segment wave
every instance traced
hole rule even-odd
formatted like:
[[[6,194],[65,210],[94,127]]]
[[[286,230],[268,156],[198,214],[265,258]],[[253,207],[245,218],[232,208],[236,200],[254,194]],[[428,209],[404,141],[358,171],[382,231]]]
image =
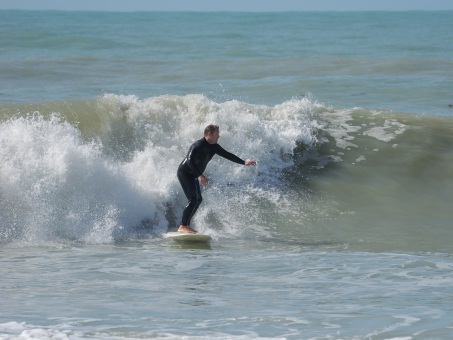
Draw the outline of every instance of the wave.
[[[222,127],[222,142],[242,157],[254,156],[262,163],[258,170],[265,176],[291,164],[280,155],[291,153],[297,140],[312,143],[311,122],[307,117],[312,105],[308,100],[285,104],[276,110],[265,106],[258,107],[234,101],[221,104],[213,102],[201,95],[180,97],[166,96],[141,100],[133,96],[106,95],[101,98],[88,102],[41,104],[32,112],[15,114],[2,122],[1,129],[2,239],[23,238],[33,240],[57,236],[89,242],[105,242],[111,240],[115,232],[135,225],[143,220],[150,220],[154,230],[160,232],[168,228],[168,207],[181,207],[182,198],[175,172],[189,145],[198,137],[208,123],[216,123]],[[213,182],[220,186],[230,181],[255,182],[258,174],[226,164],[214,163],[211,167]]]
[[[0,132],[0,213],[2,217],[0,236],[1,243],[37,244],[51,242],[107,243],[126,239],[158,236],[176,226],[186,201],[175,175],[177,167],[193,141],[200,138],[206,125],[213,123],[221,127],[220,145],[243,158],[259,160],[257,168],[242,167],[217,157],[208,165],[207,173],[212,183],[204,192],[205,200],[194,220],[196,228],[217,237],[243,237],[315,243],[361,244],[369,248],[383,249],[389,232],[409,240],[429,224],[440,236],[447,234],[452,222],[448,206],[453,186],[451,176],[453,155],[451,151],[453,119],[446,117],[421,116],[400,113],[372,111],[360,108],[340,109],[327,106],[309,97],[296,98],[274,106],[259,105],[236,101],[216,102],[203,95],[163,96],[141,99],[137,97],[108,94],[90,101],[56,102],[2,106]],[[428,196],[431,203],[429,217],[420,213]],[[449,249],[445,241],[439,240],[443,248]],[[394,248],[405,246],[399,240]]]

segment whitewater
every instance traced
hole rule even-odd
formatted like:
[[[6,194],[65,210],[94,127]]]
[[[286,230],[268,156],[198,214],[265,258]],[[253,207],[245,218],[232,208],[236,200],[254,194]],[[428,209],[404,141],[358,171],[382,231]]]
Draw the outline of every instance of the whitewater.
[[[196,339],[448,339],[453,327],[452,292],[453,216],[450,205],[453,200],[453,124],[451,106],[452,12],[346,13],[121,13],[1,11],[0,110],[0,339],[141,339],[145,338]],[[205,171],[211,183],[203,189],[203,203],[193,221],[194,228],[214,238],[209,245],[178,244],[164,238],[166,232],[177,228],[186,200],[175,174],[179,164],[207,124],[220,125],[220,145],[244,159],[257,159],[257,167],[243,167],[216,156]]]

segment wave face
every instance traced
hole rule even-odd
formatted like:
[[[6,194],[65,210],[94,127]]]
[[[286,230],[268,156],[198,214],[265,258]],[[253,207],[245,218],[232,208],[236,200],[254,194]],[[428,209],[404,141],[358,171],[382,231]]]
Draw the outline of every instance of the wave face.
[[[258,159],[258,167],[242,167],[216,156],[209,165],[206,174],[211,181],[203,193],[204,201],[194,220],[194,227],[217,238],[244,238],[281,240],[287,242],[324,243],[336,246],[371,250],[452,251],[452,217],[449,203],[453,197],[452,163],[453,121],[448,117],[421,116],[360,109],[342,110],[327,106],[308,97],[296,98],[273,106],[259,105],[238,101],[216,102],[203,95],[170,95],[147,98],[108,94],[90,101],[56,102],[29,104],[2,105],[0,132],[0,185],[1,243],[17,242],[29,245],[52,242],[108,243],[120,240],[157,236],[177,226],[186,201],[176,177],[176,170],[191,143],[201,137],[205,126],[213,122],[221,127],[220,145],[244,159]]]

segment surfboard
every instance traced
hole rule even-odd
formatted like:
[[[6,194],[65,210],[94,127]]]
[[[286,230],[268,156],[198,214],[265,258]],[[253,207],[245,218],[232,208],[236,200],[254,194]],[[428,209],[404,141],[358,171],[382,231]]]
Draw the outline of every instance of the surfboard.
[[[169,238],[176,241],[193,242],[207,242],[211,240],[211,236],[198,233],[196,234],[185,233],[177,232],[168,232],[165,234],[167,239],[168,238]]]

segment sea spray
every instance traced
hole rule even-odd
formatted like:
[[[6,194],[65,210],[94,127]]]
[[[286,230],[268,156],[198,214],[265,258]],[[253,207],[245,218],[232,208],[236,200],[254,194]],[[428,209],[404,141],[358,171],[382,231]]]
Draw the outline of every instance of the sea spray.
[[[273,201],[276,193],[283,188],[279,183],[282,170],[292,165],[293,150],[298,143],[312,145],[317,125],[311,114],[319,105],[308,100],[293,100],[274,107],[247,104],[237,101],[217,103],[201,95],[155,97],[141,100],[134,96],[106,95],[92,102],[89,115],[85,112],[86,104],[80,105],[81,111],[72,105],[70,110],[56,113],[36,112],[8,118],[1,124],[1,157],[3,165],[1,169],[2,197],[2,241],[7,242],[16,239],[31,242],[59,239],[94,243],[110,242],[116,238],[133,237],[134,230],[148,228],[148,236],[155,235],[175,226],[185,202],[175,175],[176,168],[192,142],[200,137],[205,126],[211,123],[221,125],[221,145],[244,158],[258,159],[259,165],[255,170],[233,165],[221,159],[212,162],[206,172],[212,183],[207,192],[209,202],[201,209],[199,217],[195,221],[203,229],[209,225],[228,226],[236,233],[242,216],[256,221],[262,220],[259,212],[243,208],[237,219],[231,212],[239,211],[236,202],[243,202],[242,206],[253,206],[248,196]]]
[[[211,183],[203,189],[204,201],[193,221],[194,227],[217,238],[282,239],[311,244],[324,243],[378,249],[398,249],[417,244],[418,249],[433,249],[429,238],[421,237],[428,226],[431,233],[441,236],[435,249],[450,249],[451,214],[449,202],[453,191],[451,137],[452,121],[447,117],[420,116],[359,108],[345,109],[326,106],[308,97],[295,98],[273,106],[260,105],[237,101],[216,102],[201,94],[181,96],[169,95],[145,98],[108,94],[90,101],[46,103],[27,106],[28,111],[23,111],[24,105],[10,106],[1,123],[0,150],[1,211],[2,217],[1,242],[21,241],[30,244],[53,241],[58,242],[109,243],[121,240],[155,237],[178,226],[186,200],[174,173],[192,143],[201,137],[205,126],[212,123],[220,125],[220,145],[242,158],[259,160],[257,167],[243,167],[218,157],[213,158],[205,172]]]
[[[111,230],[129,225],[141,216],[139,212],[146,209],[149,217],[157,213],[156,205],[146,205],[146,198],[140,192],[131,188],[130,181],[121,171],[118,164],[102,154],[102,144],[94,141],[87,142],[82,139],[78,130],[63,120],[56,114],[47,119],[35,113],[34,115],[12,119],[2,124],[1,132],[2,140],[1,145],[2,169],[1,173],[2,191],[2,216],[8,216],[2,219],[2,241],[8,240],[13,232],[22,240],[30,243],[55,239],[84,240],[91,242],[108,242],[111,238]],[[104,238],[99,239],[100,229],[104,230]],[[91,239],[88,235],[96,235]]]

